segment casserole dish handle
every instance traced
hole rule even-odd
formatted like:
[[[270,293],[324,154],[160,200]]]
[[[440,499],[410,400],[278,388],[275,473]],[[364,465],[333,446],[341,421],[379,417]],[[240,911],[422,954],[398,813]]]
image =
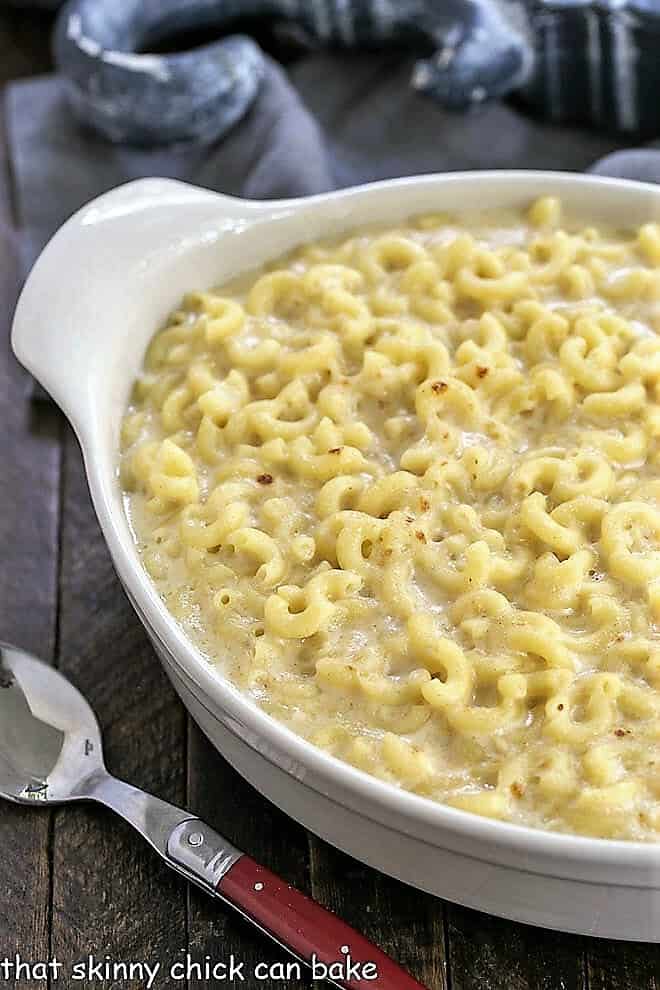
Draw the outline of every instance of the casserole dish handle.
[[[17,305],[12,332],[12,347],[20,362],[33,374],[65,412],[81,439],[94,424],[93,419],[100,414],[98,397],[101,380],[123,405],[149,339],[157,328],[152,320],[163,320],[186,289],[213,283],[219,252],[209,251],[209,243],[259,221],[269,209],[265,204],[232,198],[170,179],[142,179],[123,185],[88,203],[66,222],[44,248],[27,279]],[[133,338],[136,334],[143,337],[140,349]],[[104,408],[105,416],[117,410]]]

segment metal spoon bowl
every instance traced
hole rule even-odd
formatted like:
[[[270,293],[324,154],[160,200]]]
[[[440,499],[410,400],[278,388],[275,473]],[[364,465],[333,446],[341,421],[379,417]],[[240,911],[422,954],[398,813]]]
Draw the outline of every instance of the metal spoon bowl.
[[[0,642],[0,795],[21,804],[39,802],[47,804],[63,803],[88,797],[88,779],[104,769],[100,728],[92,710],[83,697],[60,673],[16,648]]]
[[[361,967],[375,964],[379,977],[368,984],[378,990],[425,990],[421,985],[366,939],[331,913],[261,866],[196,817],[111,776],[104,766],[101,732],[95,714],[81,693],[58,671],[17,648],[0,642],[0,796],[18,804],[56,805],[76,801],[95,801],[108,807],[135,827],[172,869],[230,905],[299,960],[309,965],[314,959],[345,973],[327,981],[340,988],[364,987]]]

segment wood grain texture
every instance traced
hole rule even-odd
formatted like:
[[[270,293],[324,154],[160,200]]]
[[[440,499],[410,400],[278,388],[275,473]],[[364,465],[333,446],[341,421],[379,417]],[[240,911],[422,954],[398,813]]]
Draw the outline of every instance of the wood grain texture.
[[[449,906],[447,929],[452,990],[573,990],[590,990],[585,975],[584,957],[586,940],[580,937],[556,933],[491,917],[485,914],[456,906]]]
[[[374,871],[314,836],[310,836],[312,890],[315,897],[367,936],[430,990],[449,990],[444,925],[444,905],[442,901]]]
[[[42,405],[35,414],[28,403],[25,378],[8,354],[8,319],[17,290],[18,274],[7,236],[11,217],[2,125],[0,121],[0,457],[4,469],[0,475],[0,636],[17,642],[48,660],[55,658],[96,707],[105,733],[108,764],[120,775],[172,801],[185,804],[238,845],[356,926],[433,990],[660,990],[660,947],[570,937],[507,922],[441,902],[376,873],[311,836],[260,796],[217,754],[186,715],[163,674],[119,586],[92,511],[77,444],[55,410]],[[49,833],[49,815],[3,805],[0,811],[0,958],[20,952],[25,959],[46,960],[52,953],[68,964],[92,952],[119,961],[159,961],[165,967],[189,951],[194,962],[227,960],[232,952],[245,966],[247,990],[291,990],[311,986],[310,981],[260,981],[250,975],[258,961],[284,962],[287,957],[228,909],[178,880],[126,827],[104,811],[86,807],[59,811]],[[0,1],[0,82],[49,69],[49,16],[5,9]],[[218,985],[193,976],[185,990]],[[159,986],[174,985],[164,977]]]
[[[639,943],[626,943],[603,940],[589,940],[587,955],[588,990],[660,990],[660,945],[650,945]]]
[[[191,719],[188,751],[189,801],[191,809],[228,837],[232,842],[306,893],[310,893],[309,852],[306,832],[255,791],[214,749]],[[256,979],[253,968],[260,962],[285,962],[289,957],[227,908],[191,888],[189,896],[189,927],[190,953],[194,960],[203,960],[207,955],[216,960],[224,960],[233,951],[238,959],[245,962],[246,983],[240,984],[251,990],[282,990],[283,983]],[[196,990],[208,984],[193,978],[190,983],[190,990]],[[285,984],[292,987],[307,987],[309,982],[305,979]]]
[[[12,225],[2,112],[0,108],[0,424],[0,546],[3,550],[0,571],[0,639],[11,641],[51,661],[55,652],[58,550],[58,513],[60,416],[53,408],[38,422],[33,421],[25,397],[25,376],[9,352],[9,324],[19,284]],[[30,954],[34,958],[48,957],[50,911],[49,814],[5,805],[0,812],[0,844],[3,850],[0,867],[0,955]]]
[[[91,506],[80,453],[72,432],[67,429],[64,444],[62,488],[62,558],[60,580],[59,667],[84,693],[96,711],[102,726],[108,767],[127,780],[181,806],[185,799],[185,716],[125,596],[121,590]],[[67,967],[88,953],[107,954],[115,961],[158,961],[166,969],[186,947],[185,883],[175,876],[130,828],[102,809],[84,806],[64,808],[56,813],[53,838],[53,884],[52,951]],[[124,985],[109,981],[107,987]]]

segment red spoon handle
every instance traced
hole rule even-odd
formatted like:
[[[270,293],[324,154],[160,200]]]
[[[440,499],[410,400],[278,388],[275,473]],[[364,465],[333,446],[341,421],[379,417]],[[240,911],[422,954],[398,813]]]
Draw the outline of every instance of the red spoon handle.
[[[378,948],[332,913],[244,854],[221,880],[217,888],[218,893],[301,959],[311,964],[316,960],[316,978],[329,977],[335,984],[350,990],[426,990],[421,985]],[[323,967],[330,967],[329,972],[323,972]]]

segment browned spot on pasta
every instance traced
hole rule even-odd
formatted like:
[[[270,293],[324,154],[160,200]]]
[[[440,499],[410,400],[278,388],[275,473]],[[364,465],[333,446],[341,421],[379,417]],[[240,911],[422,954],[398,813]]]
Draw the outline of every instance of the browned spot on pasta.
[[[126,424],[126,464],[140,553],[154,554],[161,594],[190,634],[224,655],[244,688],[264,708],[338,756],[438,800],[535,826],[604,834],[611,838],[658,838],[651,802],[659,762],[643,699],[653,705],[656,600],[646,592],[655,570],[656,508],[637,516],[619,503],[654,501],[656,362],[660,356],[654,301],[641,298],[660,268],[660,224],[650,224],[639,242],[617,234],[599,244],[599,236],[559,230],[558,203],[532,208],[538,230],[521,217],[435,222],[411,236],[406,223],[388,233],[359,232],[344,244],[316,245],[268,266],[273,279],[192,297],[204,302],[180,312],[154,346]],[[588,800],[576,816],[573,797],[595,785],[582,735],[619,754],[620,781],[639,782],[644,798],[626,815],[601,815]],[[466,668],[468,708],[483,708],[484,721],[445,717],[453,686],[452,664]],[[491,708],[510,705],[502,676],[511,675],[512,713],[503,710],[500,733],[487,731]],[[206,316],[227,316],[221,349]],[[231,323],[247,321],[247,334],[224,334]],[[586,275],[584,300],[570,282]],[[601,611],[593,584],[607,584]],[[393,733],[391,749],[377,745],[384,732]],[[592,719],[591,706],[600,703],[603,718]]]

